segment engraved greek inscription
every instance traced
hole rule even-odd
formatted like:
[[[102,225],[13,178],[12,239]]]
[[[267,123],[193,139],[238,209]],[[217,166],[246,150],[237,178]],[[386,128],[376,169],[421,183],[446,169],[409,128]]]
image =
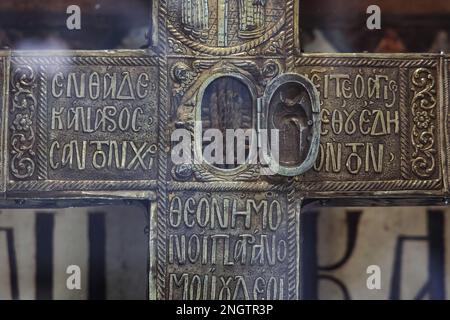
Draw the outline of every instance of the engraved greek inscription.
[[[338,68],[334,69],[313,68],[304,75],[313,82],[319,92],[321,100],[321,143],[319,147],[319,153],[312,171],[331,174],[346,174],[351,178],[363,173],[367,175],[377,175],[381,177],[386,173],[385,168],[392,172],[392,165],[394,160],[400,160],[396,150],[391,149],[396,141],[400,142],[400,120],[398,71],[394,69],[358,68],[354,67],[342,72],[336,72]]]
[[[245,207],[239,206],[239,200],[225,198],[221,200],[216,199],[202,198],[199,201],[191,197],[184,200],[176,196],[171,200],[169,214],[169,222],[172,228],[186,227],[191,229],[197,226],[203,228],[208,228],[212,230],[219,228],[223,230],[237,228],[239,221],[246,230],[252,229],[253,216],[257,215],[262,217],[262,230],[276,231],[280,227],[283,217],[283,213],[280,202],[276,200],[271,201],[270,203],[266,200],[257,201],[253,199],[247,199],[245,202]]]
[[[311,74],[305,74],[306,77],[312,81],[312,82],[320,92],[321,97],[324,99],[351,99],[356,98],[360,99],[364,98],[368,100],[377,101],[383,101],[385,107],[390,108],[394,106],[397,100],[396,95],[397,95],[398,87],[397,81],[386,75],[379,74],[369,75],[364,75],[360,73],[353,75],[337,73],[333,74],[324,74],[326,71],[318,70],[312,70]]]
[[[363,171],[367,173],[372,172],[379,174],[383,174],[383,160],[388,156],[384,144],[364,143],[348,143],[344,144],[340,143],[325,143],[327,144],[320,144],[318,157],[313,168],[316,171],[321,171],[329,173],[339,173],[343,170],[342,161],[344,161],[347,172],[353,175],[357,175]]]
[[[109,180],[155,179],[157,171],[157,121],[158,73],[156,67],[144,66],[111,65],[106,68],[93,65],[80,65],[62,68],[60,63],[49,67],[48,84],[48,135],[49,139],[48,160],[49,175],[54,179],[90,180],[94,176]]]
[[[229,276],[203,275],[185,273],[181,275],[171,273],[169,276],[169,283],[168,287],[169,299],[194,300],[265,300],[282,300],[286,298],[286,287],[284,278],[272,277],[265,278],[263,277],[257,277],[253,279],[240,275]]]
[[[169,253],[169,264],[177,263],[183,265],[187,263],[191,264],[232,266],[236,264],[255,266],[274,266],[278,263],[286,262],[287,252],[287,244],[284,239],[280,239],[275,235],[263,235],[241,234],[235,237],[225,233],[206,236],[201,236],[194,234],[188,236],[184,235],[171,235],[168,237]]]
[[[378,149],[378,158],[375,154],[375,150],[373,144],[369,143],[366,144],[362,143],[349,143],[345,146],[351,149],[351,153],[348,157],[346,163],[347,168],[349,173],[356,175],[360,173],[364,163],[364,171],[369,172],[371,168],[377,173],[382,173],[384,146],[379,144]],[[365,149],[364,153],[365,155],[365,161],[363,164],[363,159],[359,153],[360,149]]]
[[[360,111],[352,110],[353,111],[335,109],[332,113],[328,108],[323,108],[321,111],[322,129],[321,133],[323,137],[329,134],[339,135],[344,133],[350,136],[355,134],[359,134],[363,136],[369,136],[374,137],[385,136],[393,134],[399,134],[400,126],[399,115],[399,111],[385,111],[377,109],[374,110],[364,109]]]
[[[320,144],[319,149],[319,154],[313,168],[317,171],[321,171],[337,173],[341,172],[342,145],[342,144],[325,143],[327,145]]]
[[[64,107],[59,107],[52,108],[51,115],[51,130],[60,130],[86,133],[103,132],[108,132],[113,133],[119,130],[123,132],[129,131],[134,132],[141,132],[142,126],[138,124],[144,117],[144,112],[142,107],[138,106],[133,108],[130,104],[119,107],[113,106],[106,106],[97,108],[80,106],[72,107],[68,108]]]
[[[286,206],[286,199],[275,195],[268,197],[248,197],[244,194],[197,194],[187,195],[174,195],[170,197],[167,219],[168,225],[167,245],[168,285],[169,296],[179,299],[282,299],[287,297],[287,274],[285,270],[292,256],[292,248],[288,241]],[[195,272],[198,268],[205,271],[201,276]]]
[[[142,99],[146,98],[150,92],[150,88],[156,88],[156,83],[152,82],[150,76],[146,73],[141,73],[134,79],[128,71],[125,72],[103,73],[94,72],[90,73],[82,73],[72,72],[65,74],[62,72],[56,72],[53,76],[51,82],[51,93],[54,98],[72,98],[81,99],[86,98],[95,101],[101,98],[104,100],[108,99],[115,100],[133,100],[137,98]]]
[[[51,169],[56,170],[63,168],[84,171],[87,163],[96,170],[109,169],[114,169],[126,171],[147,170],[152,170],[155,162],[155,158],[157,151],[157,146],[146,142],[141,144],[133,141],[123,141],[121,142],[112,140],[108,141],[82,141],[74,140],[63,144],[56,140],[51,142],[49,152],[49,164]]]

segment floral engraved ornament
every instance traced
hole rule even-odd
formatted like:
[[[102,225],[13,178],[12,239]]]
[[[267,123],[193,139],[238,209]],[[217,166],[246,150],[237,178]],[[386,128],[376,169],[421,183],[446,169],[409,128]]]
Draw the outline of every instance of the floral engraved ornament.
[[[415,175],[421,178],[430,178],[436,169],[436,155],[437,151],[435,145],[436,128],[432,121],[436,119],[436,111],[437,102],[436,98],[435,79],[431,72],[427,69],[419,68],[412,74],[412,82],[413,86],[412,90],[414,94],[412,101],[412,106],[413,126],[411,136],[413,149],[412,158],[412,170]]]
[[[15,120],[14,118],[13,124],[16,130],[19,131],[29,131],[31,128],[32,122],[29,115],[27,114],[17,114]]]
[[[11,159],[10,163],[11,169],[11,173],[15,178],[22,179],[30,178],[34,174],[35,168],[35,161],[34,159],[35,153],[33,149],[35,144],[35,133],[33,127],[33,120],[37,102],[32,89],[37,85],[35,84],[36,78],[33,69],[29,66],[19,66],[14,71],[11,81],[12,103],[11,116],[14,119],[10,128]]]
[[[419,129],[428,129],[430,125],[431,121],[431,120],[427,112],[425,111],[420,111],[422,112],[417,112],[416,116],[415,116],[413,121],[414,121]]]

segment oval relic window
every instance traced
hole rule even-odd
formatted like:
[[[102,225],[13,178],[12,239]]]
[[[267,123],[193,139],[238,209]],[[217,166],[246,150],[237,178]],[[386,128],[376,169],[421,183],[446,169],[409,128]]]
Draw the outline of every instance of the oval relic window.
[[[196,135],[197,147],[200,147],[202,153],[203,161],[218,169],[227,170],[233,170],[245,164],[249,156],[252,137],[250,129],[254,128],[254,119],[255,101],[251,82],[247,79],[243,77],[235,75],[219,75],[208,80],[200,91],[197,118],[200,122]],[[243,136],[243,132],[248,133]]]
[[[269,164],[273,172],[281,175],[290,176],[300,175],[311,168],[316,158],[320,140],[320,121],[319,114],[320,108],[318,95],[312,83],[305,78],[295,74],[284,74],[276,79],[268,86],[265,97],[265,123],[261,127],[267,129],[271,133],[275,130],[279,133],[276,135],[268,134],[269,146],[277,146],[277,154],[271,150],[268,159]],[[275,136],[278,141],[273,141]]]

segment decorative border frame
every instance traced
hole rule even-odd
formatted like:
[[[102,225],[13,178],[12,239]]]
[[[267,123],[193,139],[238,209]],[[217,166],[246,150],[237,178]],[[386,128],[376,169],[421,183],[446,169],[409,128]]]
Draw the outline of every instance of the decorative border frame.
[[[47,83],[47,69],[49,65],[86,66],[102,66],[159,67],[159,57],[151,51],[138,50],[132,51],[126,50],[112,51],[41,51],[37,52],[19,51],[12,52],[10,60],[12,70],[11,85],[14,85],[14,72],[18,69],[25,69],[31,72],[32,78],[29,82],[28,91],[24,91],[27,87],[23,88],[24,83],[18,82],[21,87],[13,88],[12,92],[25,92],[33,102],[33,112],[28,114],[27,119],[21,121],[32,130],[32,139],[30,147],[26,149],[27,160],[33,170],[28,175],[22,178],[18,177],[10,178],[8,172],[6,179],[6,192],[19,192],[24,191],[43,192],[66,191],[94,191],[117,190],[142,191],[156,190],[156,180],[123,181],[119,180],[106,181],[68,180],[48,180],[48,162],[47,101],[48,92]],[[14,101],[14,97],[11,97],[10,109],[8,113],[10,122],[4,121],[8,125],[13,126],[14,118],[20,113],[16,110],[21,110],[20,101]],[[14,135],[11,128],[6,128],[8,145],[13,143]],[[20,79],[28,79],[23,75],[18,75]],[[8,166],[12,165],[11,160],[7,158]],[[15,123],[20,126],[19,120]],[[19,152],[21,147],[18,145]]]
[[[35,127],[37,104],[36,90],[37,82],[37,73],[30,65],[24,64],[13,64],[11,72],[10,85],[11,92],[10,107],[8,118],[8,123],[9,127],[4,129],[9,131],[9,142],[8,146],[9,154],[9,168],[8,177],[12,176],[20,181],[32,179],[35,175],[36,161],[36,155],[35,148],[36,140]]]
[[[1,93],[0,102],[0,109],[2,112],[0,116],[0,125],[1,131],[0,138],[0,192],[3,193],[6,191],[6,182],[8,179],[7,174],[9,170],[7,160],[8,156],[8,152],[6,147],[7,139],[7,133],[8,131],[6,127],[7,123],[9,107],[9,88],[10,66],[10,55],[8,50],[4,52],[0,52],[0,95]]]
[[[155,217],[152,222],[156,225],[156,235],[150,233],[150,239],[156,238],[154,245],[150,248],[156,250],[155,261],[151,263],[156,270],[150,270],[150,297],[159,300],[167,300],[166,279],[166,274],[167,268],[166,264],[167,254],[167,214],[169,198],[167,185],[168,177],[168,150],[170,143],[168,128],[169,122],[170,102],[168,88],[169,74],[167,57],[166,53],[168,42],[166,23],[167,11],[167,0],[158,0],[158,10],[157,14],[158,20],[158,47],[161,49],[159,55],[160,76],[159,91],[159,147],[158,174],[157,205]],[[151,245],[154,242],[150,241]]]
[[[35,180],[31,181],[16,181],[8,183],[7,190],[10,192],[20,191],[39,192],[71,191],[108,191],[106,190],[117,191],[123,190],[132,191],[144,191],[155,190],[157,187],[157,182],[152,180],[144,180],[138,181],[139,180],[120,181],[108,181],[104,180],[100,181],[90,181],[86,180],[74,181],[62,181],[58,180],[56,181],[48,180],[44,181],[40,180]]]
[[[300,287],[300,246],[301,242],[300,235],[300,219],[302,199],[298,194],[292,182],[289,185],[287,195],[288,211],[288,218],[287,223],[288,231],[287,235],[289,252],[288,263],[288,300],[299,300],[301,296]]]
[[[442,101],[444,106],[443,111],[443,120],[446,120],[442,131],[445,136],[443,149],[445,153],[446,157],[446,163],[443,167],[446,174],[446,178],[444,182],[447,195],[450,191],[449,189],[450,187],[450,55],[446,55],[448,56],[443,57],[442,67],[443,77],[443,83],[439,85],[441,85],[440,91],[442,91],[442,96],[440,100]]]

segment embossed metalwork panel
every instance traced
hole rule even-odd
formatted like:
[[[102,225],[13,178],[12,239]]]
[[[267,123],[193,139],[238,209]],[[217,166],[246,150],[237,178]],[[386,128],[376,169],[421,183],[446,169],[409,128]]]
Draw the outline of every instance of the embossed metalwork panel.
[[[167,13],[165,17],[167,29],[171,36],[168,43],[170,50],[174,53],[198,52],[204,54],[218,55],[225,56],[238,53],[255,54],[261,52],[275,54],[284,49],[281,44],[284,40],[285,20],[285,14],[290,11],[293,15],[293,5],[294,1],[274,0],[255,1],[241,0],[232,1],[226,0],[196,0],[190,1],[169,0],[167,1],[160,1],[161,7],[166,7]],[[262,52],[260,45],[265,45]],[[279,41],[277,49],[275,41]]]
[[[245,192],[226,193],[218,192],[204,193],[194,192],[170,193],[167,229],[167,272],[165,276],[168,299],[205,299],[236,300],[285,299],[298,298],[298,267],[299,239],[296,210],[289,210],[287,196],[274,192],[253,194]]]
[[[74,189],[91,190],[115,188],[132,189],[148,186],[148,181],[156,181],[157,177],[159,68],[157,56],[150,53],[139,55],[132,53],[109,54],[105,52],[91,53],[74,52],[60,53],[23,53],[13,53],[11,60],[9,109],[7,125],[8,133],[9,165],[8,190],[27,191],[50,191]]]
[[[443,134],[440,124],[444,121],[439,89],[440,78],[441,57],[437,56],[406,55],[402,56],[336,55],[332,56],[314,55],[305,55],[296,59],[297,71],[312,81],[320,92],[322,129],[319,155],[313,170],[303,176],[298,177],[299,189],[321,193],[326,192],[342,193],[387,191],[413,194],[416,189],[438,194],[442,193],[444,185],[442,167],[444,163],[441,149]]]

